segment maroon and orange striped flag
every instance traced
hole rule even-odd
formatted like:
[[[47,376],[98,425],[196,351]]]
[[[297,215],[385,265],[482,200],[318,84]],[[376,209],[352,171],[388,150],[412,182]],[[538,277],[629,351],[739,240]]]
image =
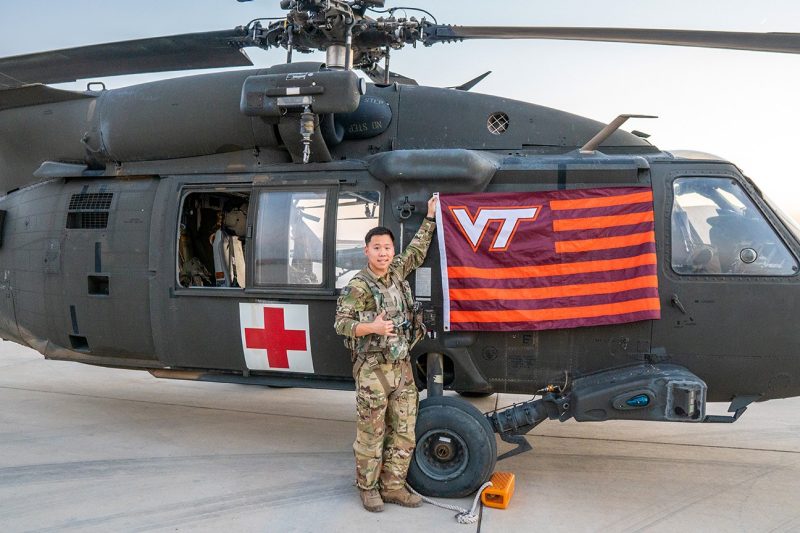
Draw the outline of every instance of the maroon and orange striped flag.
[[[581,189],[528,193],[442,194],[436,211],[444,293],[444,329],[449,331],[466,330],[502,331],[537,330],[613,324],[660,318],[652,190],[643,187]]]

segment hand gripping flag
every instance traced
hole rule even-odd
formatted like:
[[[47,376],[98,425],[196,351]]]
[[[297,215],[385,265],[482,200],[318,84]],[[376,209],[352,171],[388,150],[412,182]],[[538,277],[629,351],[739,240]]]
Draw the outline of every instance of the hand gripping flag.
[[[511,331],[552,329],[613,324],[660,318],[652,190],[642,187],[580,189],[527,193],[440,194],[437,210],[437,226],[443,277],[445,330]]]

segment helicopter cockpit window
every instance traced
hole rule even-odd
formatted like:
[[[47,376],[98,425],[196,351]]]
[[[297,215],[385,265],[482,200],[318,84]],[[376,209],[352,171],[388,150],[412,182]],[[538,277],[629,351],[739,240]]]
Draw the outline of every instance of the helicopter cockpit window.
[[[336,288],[344,288],[352,277],[365,266],[366,262],[364,254],[364,237],[369,230],[379,225],[380,193],[376,191],[341,191],[338,200],[336,235]]]
[[[259,285],[295,285],[320,286],[323,282],[323,240],[327,191],[263,191],[259,196],[255,254],[255,282]]]
[[[244,288],[246,281],[245,261],[247,216],[249,192],[197,192],[186,195],[181,213],[178,249],[178,276],[180,285],[186,287],[213,287]]]
[[[673,182],[674,200],[671,217],[672,233],[672,267],[675,272],[682,274],[772,276],[786,276],[795,274],[798,269],[797,262],[770,225],[736,181],[725,178],[686,177],[677,179]]]

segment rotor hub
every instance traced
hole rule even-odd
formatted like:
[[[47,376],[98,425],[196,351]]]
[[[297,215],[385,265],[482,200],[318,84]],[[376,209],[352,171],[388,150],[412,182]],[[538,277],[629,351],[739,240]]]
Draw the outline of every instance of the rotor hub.
[[[305,53],[321,50],[326,50],[327,65],[332,68],[344,68],[348,65],[368,71],[374,70],[375,65],[387,56],[389,49],[398,49],[422,39],[426,33],[425,28],[430,24],[424,19],[394,17],[392,9],[388,10],[389,17],[371,18],[365,15],[367,10],[383,6],[383,0],[364,0],[357,2],[341,0],[283,0],[281,7],[288,10],[285,20],[276,21],[263,28],[257,21],[245,28],[247,36],[240,46],[280,47]]]

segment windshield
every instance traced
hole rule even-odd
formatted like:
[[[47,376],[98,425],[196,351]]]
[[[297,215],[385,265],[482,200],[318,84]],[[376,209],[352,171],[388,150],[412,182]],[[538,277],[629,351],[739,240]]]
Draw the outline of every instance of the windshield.
[[[793,275],[799,269],[796,261],[760,211],[734,179],[716,177],[680,177],[673,182],[674,199],[672,213],[672,267],[676,273],[690,275],[705,275],[786,276]]]

